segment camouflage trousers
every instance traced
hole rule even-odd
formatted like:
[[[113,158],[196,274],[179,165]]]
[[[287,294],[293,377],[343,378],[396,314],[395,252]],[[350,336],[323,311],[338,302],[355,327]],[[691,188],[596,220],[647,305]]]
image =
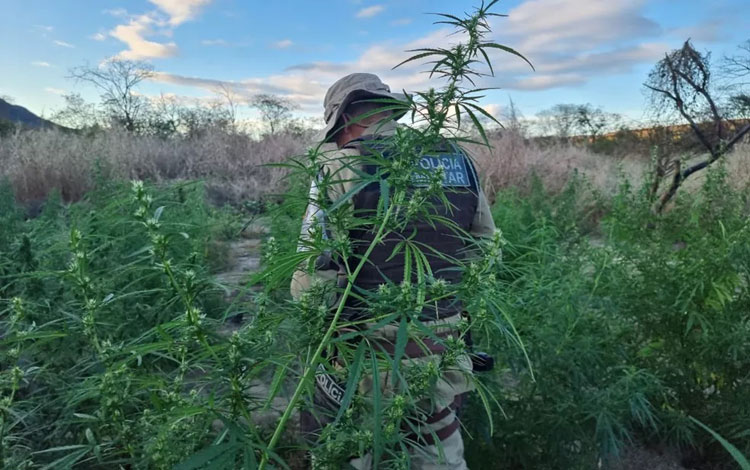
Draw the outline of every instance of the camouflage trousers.
[[[418,408],[431,411],[428,417],[412,427],[413,431],[407,439],[414,444],[409,447],[410,451],[411,468],[418,470],[463,470],[467,468],[463,455],[464,448],[460,430],[460,422],[456,412],[462,396],[473,389],[473,383],[471,379],[471,360],[467,354],[458,357],[455,366],[442,374],[436,385],[428,403],[419,403]],[[345,392],[342,386],[321,370],[316,379],[315,407],[328,410],[335,409],[338,400]],[[408,348],[402,363],[403,367],[411,366],[424,367],[430,362],[440,362],[440,354],[428,351],[424,354],[410,354],[409,350],[414,348]],[[378,329],[371,340],[383,344],[395,344],[398,330],[397,326],[388,325]],[[302,430],[311,438],[326,423],[312,417],[309,412],[302,415]],[[454,323],[460,319],[456,317],[424,324],[436,332],[450,330]],[[371,454],[349,460],[350,465],[357,470],[368,470],[373,468]],[[374,382],[370,376],[361,378],[357,391],[360,396],[372,396]],[[393,392],[390,385],[394,382],[386,371],[379,375],[380,392],[386,397]]]

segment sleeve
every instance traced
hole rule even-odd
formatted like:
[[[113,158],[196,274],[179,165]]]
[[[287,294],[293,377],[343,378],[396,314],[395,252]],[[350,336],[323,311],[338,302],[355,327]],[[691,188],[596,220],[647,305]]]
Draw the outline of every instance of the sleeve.
[[[325,213],[319,206],[317,202],[321,197],[317,179],[314,179],[311,183],[310,189],[308,195],[308,203],[303,217],[297,250],[299,253],[307,250],[308,243],[313,239],[313,231],[321,230],[324,234],[326,230],[325,223]],[[333,269],[330,264],[323,267],[316,265],[309,267],[304,264],[299,266],[293,275],[290,287],[290,291],[292,296],[295,300],[299,300],[303,293],[315,283],[320,282],[336,282],[337,276],[337,269]]]
[[[476,238],[482,238],[487,239],[493,237],[496,230],[496,226],[493,219],[489,203],[483,190],[480,187],[478,195],[479,199],[476,212],[472,224],[470,233]]]

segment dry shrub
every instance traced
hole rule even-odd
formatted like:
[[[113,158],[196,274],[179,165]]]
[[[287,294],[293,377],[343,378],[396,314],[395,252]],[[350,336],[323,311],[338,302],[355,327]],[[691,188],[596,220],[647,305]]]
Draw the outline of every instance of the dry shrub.
[[[270,135],[258,140],[239,134],[231,134],[217,130],[208,130],[193,138],[165,138],[134,135],[124,131],[110,130],[99,132],[89,136],[50,130],[18,132],[0,139],[0,179],[7,179],[11,184],[19,201],[31,202],[45,199],[51,190],[58,189],[65,201],[75,201],[93,187],[97,172],[111,178],[152,180],[205,179],[216,202],[235,202],[242,199],[257,198],[279,191],[285,171],[266,164],[283,162],[287,157],[301,152],[309,138],[303,135],[293,134]]]
[[[312,140],[310,135],[286,133],[266,136],[258,140],[242,134],[231,134],[217,130],[208,130],[193,138],[164,138],[134,135],[123,131],[108,130],[89,136],[49,130],[19,132],[0,139],[0,179],[9,179],[19,201],[31,202],[44,200],[52,189],[58,189],[66,201],[75,201],[94,186],[96,171],[110,178],[153,180],[202,179],[207,180],[209,197],[217,204],[259,198],[283,191],[284,170],[266,165],[281,162],[303,151]],[[541,145],[511,130],[490,138],[491,148],[473,144],[469,149],[476,160],[486,192],[492,199],[498,190],[514,187],[525,193],[529,192],[534,176],[540,178],[549,194],[558,194],[567,184],[575,171],[585,176],[594,188],[606,196],[616,190],[618,178],[623,175],[637,185],[647,167],[647,155],[616,157],[594,153],[585,147],[568,143]],[[738,189],[750,187],[750,142],[738,146],[727,160],[731,183]],[[694,185],[701,180],[700,175],[695,175]]]
[[[640,179],[646,166],[642,158],[619,158],[594,153],[587,148],[567,143],[541,146],[533,141],[527,139],[517,132],[507,131],[490,139],[491,148],[477,145],[471,146],[469,150],[477,162],[484,187],[491,199],[497,191],[511,187],[517,188],[523,193],[527,193],[530,189],[535,176],[541,180],[549,194],[558,194],[564,189],[575,172],[586,177],[592,186],[604,194],[610,194],[617,189],[617,179],[622,175],[633,181]]]
[[[721,161],[726,165],[727,179],[729,186],[734,190],[740,192],[750,190],[750,142],[745,142],[737,145]],[[698,195],[702,189],[709,171],[708,169],[704,169],[691,175],[680,187],[678,194],[687,194]],[[693,155],[683,164],[683,168],[689,165],[697,164],[709,157],[704,154],[700,155]],[[662,183],[662,189],[668,185],[672,176],[671,174],[666,177]],[[711,166],[719,165],[718,161]],[[672,208],[673,204],[667,207]]]
[[[727,159],[727,169],[730,183],[735,190],[742,191],[750,189],[750,141],[737,145]]]

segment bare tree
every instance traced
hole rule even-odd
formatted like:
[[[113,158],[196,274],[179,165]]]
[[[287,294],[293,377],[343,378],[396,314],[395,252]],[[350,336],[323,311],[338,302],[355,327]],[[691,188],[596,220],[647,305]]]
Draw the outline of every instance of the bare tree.
[[[537,113],[538,120],[542,133],[553,135],[563,140],[570,138],[574,134],[578,119],[577,114],[577,105],[573,104],[557,104],[551,108]]]
[[[250,103],[251,107],[257,108],[261,114],[263,120],[269,127],[271,135],[275,133],[282,128],[285,123],[289,122],[292,115],[292,111],[298,108],[296,104],[285,98],[268,94],[260,94],[253,97]]]
[[[731,81],[725,86],[731,95],[727,101],[727,108],[734,118],[746,119],[750,118],[750,91],[748,88],[750,85],[750,38],[736,48],[741,52],[730,56],[724,56],[721,66],[721,71],[725,78]]]
[[[687,123],[703,149],[709,154],[707,159],[683,169],[679,160],[673,160],[669,169],[672,174],[672,182],[660,198],[655,210],[660,213],[674,196],[681,185],[689,176],[709,166],[727,153],[750,129],[750,124],[727,136],[729,126],[717,103],[712,86],[709,53],[703,54],[696,50],[688,39],[681,48],[670,52],[652,69],[644,86],[650,91],[651,104],[658,117],[675,117]],[[655,183],[653,190],[655,195],[659,185]]]
[[[225,84],[221,84],[220,88],[215,92],[226,101],[226,108],[227,114],[233,127],[236,123],[237,113],[237,108],[241,98],[239,94],[233,89],[229,87]]]
[[[590,104],[585,104],[576,106],[576,118],[577,130],[579,134],[588,136],[590,140],[591,144],[595,144],[599,136],[603,133],[609,130],[613,130],[620,121],[620,116],[615,113],[610,113],[606,112],[599,107],[595,107]]]
[[[92,84],[102,93],[102,103],[112,119],[129,131],[135,131],[138,125],[138,121],[148,104],[147,100],[142,96],[138,95],[135,90],[139,83],[153,76],[153,66],[144,62],[119,59],[115,58],[107,61],[97,67],[83,66],[72,69],[70,76],[74,79]]]
[[[63,95],[65,106],[52,114],[50,119],[64,126],[75,129],[94,128],[100,124],[100,117],[94,104],[86,102],[80,94],[72,93]]]
[[[722,72],[730,78],[739,80],[746,79],[750,82],[750,39],[749,39],[737,47],[741,52],[737,54],[729,56],[724,56],[722,67]],[[749,82],[745,82],[741,84],[746,84]]]

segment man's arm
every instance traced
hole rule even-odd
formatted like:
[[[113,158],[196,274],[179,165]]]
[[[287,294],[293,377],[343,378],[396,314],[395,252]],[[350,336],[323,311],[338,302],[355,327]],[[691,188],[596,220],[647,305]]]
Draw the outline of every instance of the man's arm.
[[[318,177],[312,181],[308,195],[308,203],[303,218],[299,239],[297,251],[302,252],[308,249],[308,244],[313,238],[313,231],[319,231],[325,234],[326,230],[325,223],[325,213],[319,206],[318,202],[321,196]],[[290,290],[292,297],[298,301],[302,294],[316,282],[320,282],[335,281],[337,272],[338,271],[330,266],[322,266],[314,265],[312,273],[309,266],[299,266],[293,275]]]
[[[308,250],[308,244],[312,239],[313,232],[317,230],[326,233],[326,213],[320,207],[321,196],[329,201],[334,201],[348,193],[356,182],[357,177],[350,167],[350,159],[356,156],[356,151],[347,149],[339,150],[325,150],[325,156],[323,160],[322,171],[327,173],[330,179],[324,190],[319,186],[321,178],[317,178],[312,181],[308,197],[308,203],[303,220],[298,245],[298,252]],[[291,295],[297,301],[304,292],[317,282],[330,283],[336,283],[339,273],[337,267],[330,258],[326,260],[319,258],[311,271],[309,266],[299,266],[293,275],[290,287]],[[322,190],[325,194],[321,195]]]

